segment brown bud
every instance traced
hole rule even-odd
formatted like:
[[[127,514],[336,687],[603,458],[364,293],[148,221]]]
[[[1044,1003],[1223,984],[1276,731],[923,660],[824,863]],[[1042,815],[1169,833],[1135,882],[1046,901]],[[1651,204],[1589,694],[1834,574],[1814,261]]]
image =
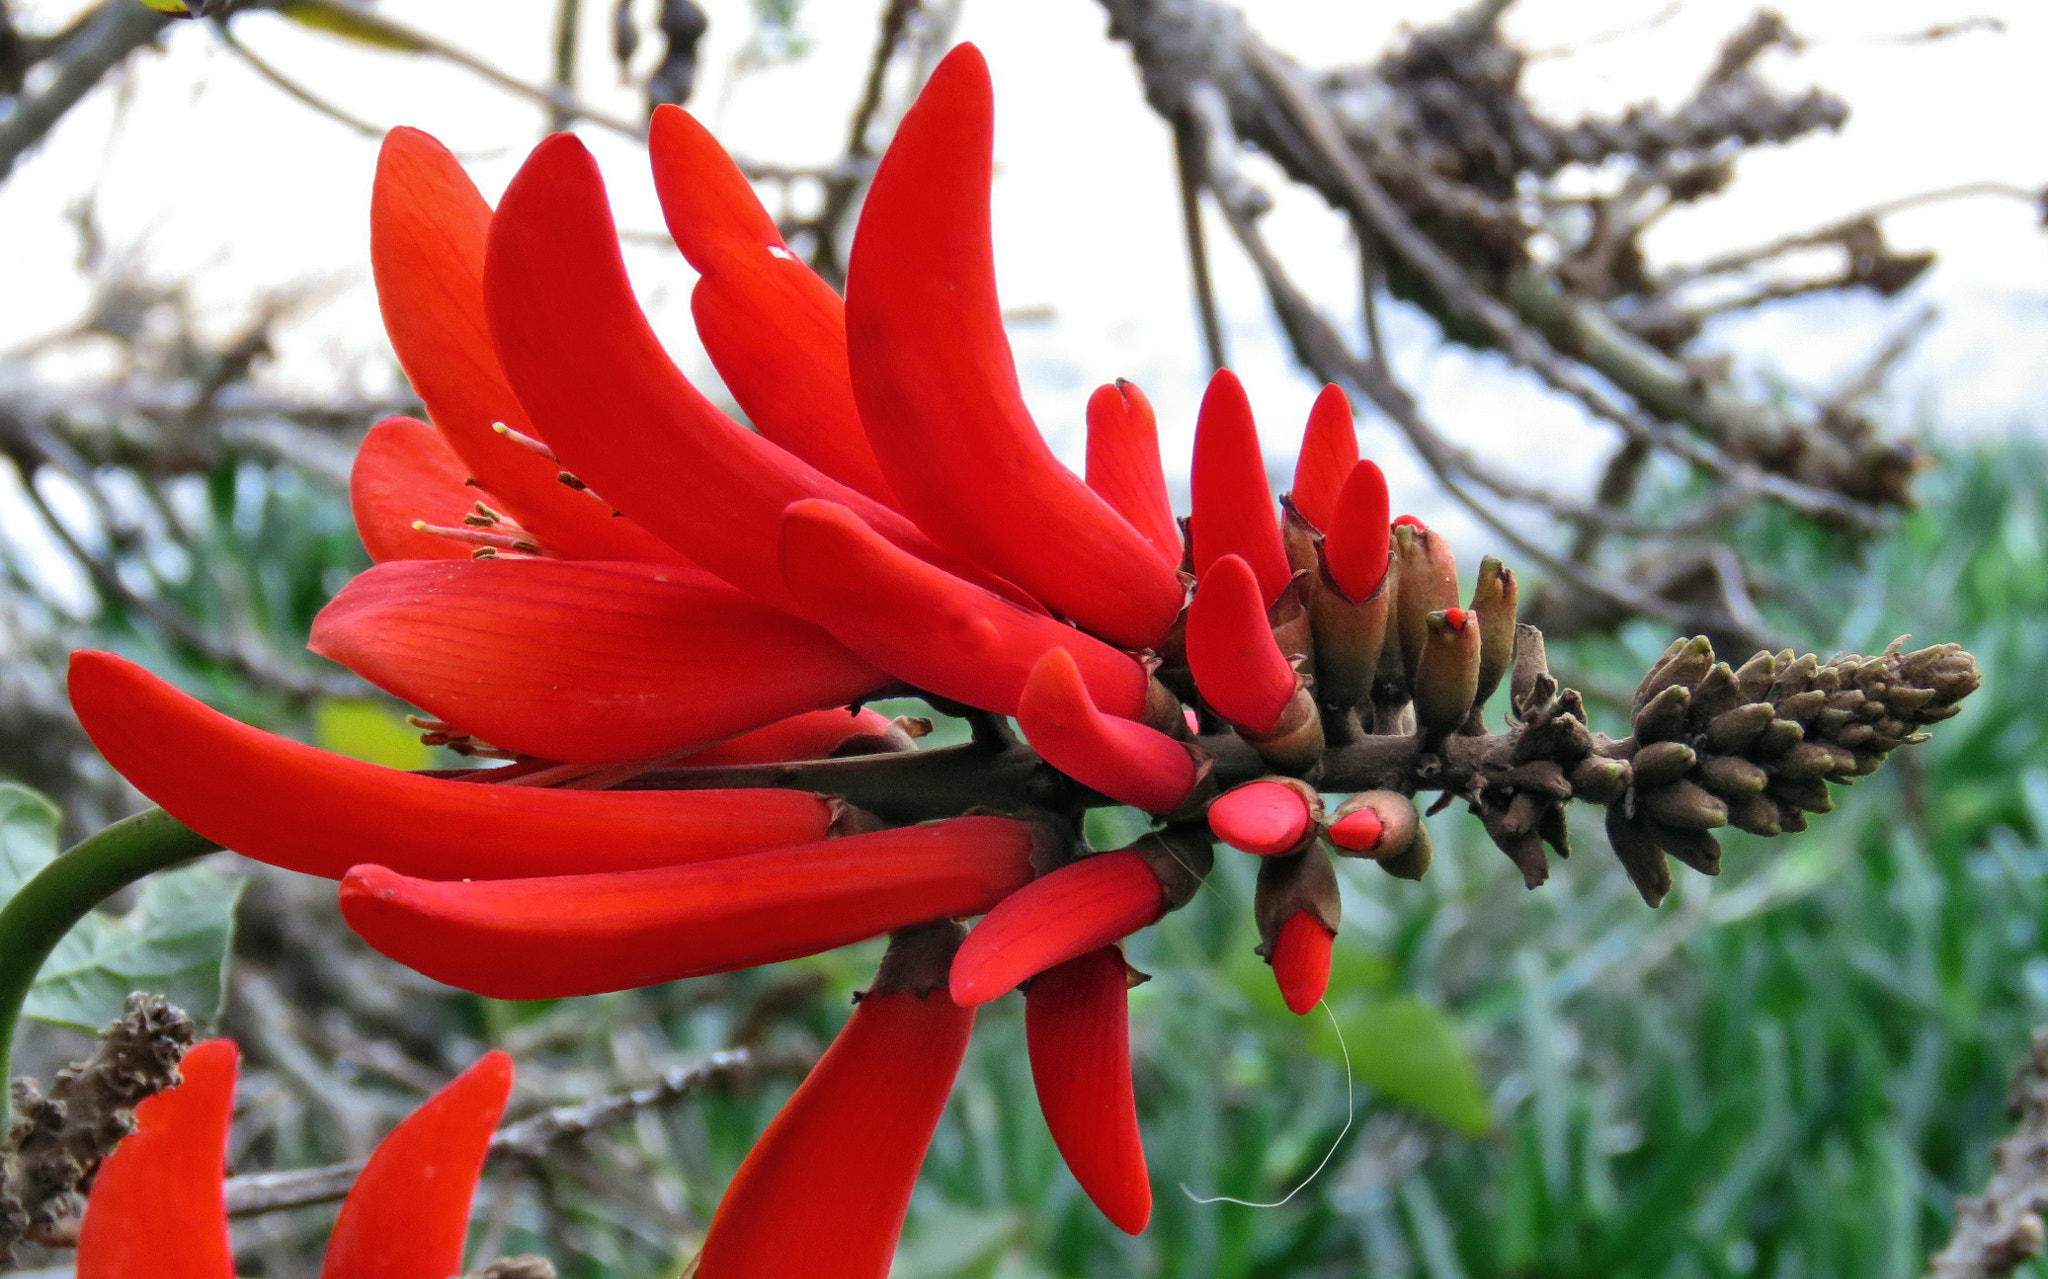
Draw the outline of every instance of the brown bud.
[[[1746,753],[1753,747],[1762,733],[1775,719],[1775,710],[1769,703],[1753,702],[1716,715],[1708,724],[1704,733],[1707,746],[1714,752],[1733,755]]]
[[[1731,799],[1735,796],[1762,792],[1769,778],[1762,768],[1748,760],[1733,756],[1717,756],[1709,756],[1701,765],[1701,781],[1706,788],[1725,799]]]
[[[1709,671],[1714,659],[1711,643],[1706,637],[1700,636],[1674,644],[1637,687],[1631,711],[1638,713],[1662,692],[1671,687],[1682,687],[1688,692]]]
[[[1575,797],[1587,802],[1603,806],[1613,804],[1622,798],[1632,781],[1632,767],[1628,761],[1594,755],[1582,760],[1572,774],[1571,783]]]
[[[1804,739],[1804,730],[1797,722],[1784,719],[1774,719],[1760,731],[1749,753],[1762,758],[1775,758],[1790,750]]]
[[[1485,829],[1496,844],[1516,866],[1523,876],[1525,887],[1534,889],[1548,880],[1548,865],[1536,827],[1540,811],[1547,802],[1524,793],[1516,795],[1504,810],[1496,808],[1482,809],[1480,815]]]
[[[1397,854],[1378,859],[1377,864],[1389,874],[1399,878],[1419,881],[1424,877],[1432,862],[1432,842],[1426,826],[1418,820],[1405,850]]]
[[[1826,705],[1829,697],[1826,691],[1818,689],[1810,689],[1800,693],[1778,698],[1775,703],[1778,719],[1798,722],[1803,726],[1812,722]]]
[[[1374,790],[1353,795],[1339,805],[1327,822],[1328,835],[1340,855],[1382,860],[1399,857],[1408,850],[1421,827],[1420,816],[1411,798],[1394,791]]]
[[[1706,830],[1726,825],[1728,818],[1727,804],[1695,783],[1683,779],[1658,788],[1638,791],[1638,809],[1662,824],[1685,830]]]
[[[1419,733],[1426,746],[1432,747],[1464,724],[1473,706],[1481,656],[1482,628],[1478,615],[1455,607],[1426,615],[1426,636],[1414,670],[1413,699]]]
[[[1416,670],[1429,630],[1428,615],[1458,608],[1456,568],[1448,540],[1420,525],[1397,523],[1393,530],[1393,574],[1398,578],[1393,608],[1393,628],[1399,643],[1402,667],[1412,688]]]
[[[1506,785],[1516,790],[1536,793],[1558,800],[1573,798],[1573,786],[1558,763],[1545,759],[1521,764],[1509,770],[1501,779]]]
[[[1515,575],[1496,558],[1488,555],[1482,562],[1469,609],[1478,615],[1481,631],[1481,654],[1473,708],[1475,717],[1499,686],[1513,660],[1517,629],[1518,587]],[[1476,722],[1471,726],[1474,732],[1483,731],[1483,725]]]
[[[1667,853],[1700,874],[1714,876],[1720,873],[1721,850],[1717,840],[1711,833],[1703,830],[1660,827],[1655,829],[1655,838]]]
[[[1743,701],[1733,670],[1724,662],[1716,662],[1693,688],[1689,714],[1691,722],[1697,726],[1704,726],[1720,715],[1739,706]]]
[[[1657,693],[1635,713],[1633,724],[1634,734],[1643,742],[1653,742],[1675,738],[1683,731],[1690,700],[1689,690],[1681,685],[1670,685]]]
[[[1751,792],[1727,796],[1730,824],[1743,831],[1766,837],[1775,837],[1781,833],[1778,804],[1765,794]]]
[[[1389,607],[1393,598],[1394,573],[1386,573],[1374,594],[1357,603],[1346,597],[1319,559],[1314,572],[1304,580],[1315,653],[1316,697],[1323,705],[1341,710],[1359,706],[1369,698],[1387,640]]]
[[[1746,702],[1754,702],[1764,700],[1776,678],[1778,661],[1774,655],[1768,652],[1758,652],[1741,666],[1735,673],[1735,679],[1741,699]]]
[[[1297,687],[1295,694],[1270,733],[1256,736],[1240,725],[1237,731],[1259,754],[1266,763],[1277,771],[1298,774],[1305,772],[1320,760],[1326,744],[1322,721],[1312,698],[1305,687]]]
[[[1539,628],[1526,624],[1517,624],[1515,631],[1510,698],[1511,711],[1518,719],[1525,719],[1548,704],[1557,692],[1558,686],[1548,669],[1544,638]]]
[[[1833,810],[1833,801],[1827,783],[1817,778],[1792,778],[1780,776],[1772,779],[1766,792],[1783,803],[1790,804],[1808,813],[1823,814]]]
[[[1635,782],[1639,788],[1648,789],[1655,788],[1677,780],[1691,770],[1697,760],[1696,753],[1689,747],[1675,740],[1648,744],[1638,750],[1632,760]]]
[[[1628,876],[1648,905],[1655,908],[1670,891],[1673,882],[1669,866],[1662,848],[1643,824],[1626,816],[1621,805],[1607,809],[1606,829],[1610,844]]]
[[[1256,952],[1269,959],[1282,926],[1296,913],[1306,910],[1334,934],[1342,921],[1339,888],[1332,862],[1320,844],[1311,844],[1298,853],[1261,859],[1255,892],[1253,916],[1262,940]]]
[[[1777,770],[1781,777],[1793,779],[1815,778],[1820,779],[1850,774],[1856,765],[1853,752],[1838,746],[1809,739],[1788,750],[1777,762]]]

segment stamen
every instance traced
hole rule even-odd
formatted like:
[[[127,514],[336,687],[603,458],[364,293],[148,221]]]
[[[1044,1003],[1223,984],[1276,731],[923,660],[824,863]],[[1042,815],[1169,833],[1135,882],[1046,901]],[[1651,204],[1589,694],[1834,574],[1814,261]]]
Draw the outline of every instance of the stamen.
[[[572,473],[565,471],[560,471],[557,477],[559,482],[576,491],[587,491],[588,486]]]
[[[459,528],[431,525],[416,519],[412,525],[415,530],[449,538],[475,546],[537,556],[542,554],[542,548],[526,536],[516,536],[505,533],[489,532],[473,528]],[[525,530],[515,530],[521,535]]]
[[[540,440],[513,429],[502,422],[493,422],[492,430],[509,440],[552,461],[558,460],[550,447]]]

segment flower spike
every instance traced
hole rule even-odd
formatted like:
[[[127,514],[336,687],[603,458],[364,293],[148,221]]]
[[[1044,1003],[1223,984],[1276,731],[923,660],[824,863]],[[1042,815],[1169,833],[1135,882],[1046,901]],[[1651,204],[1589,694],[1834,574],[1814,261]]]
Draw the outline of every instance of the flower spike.
[[[1137,530],[1051,454],[1023,403],[994,288],[989,197],[992,168],[992,95],[985,62],[973,45],[961,45],[939,63],[884,154],[861,214],[848,265],[846,320],[855,398],[875,454],[904,509],[935,539],[1008,579],[1084,629],[1128,650],[1152,648],[1164,640],[1184,601],[1177,575]],[[1016,511],[1031,511],[1030,527],[1019,526]]]
[[[1109,797],[1151,813],[1167,813],[1184,804],[1204,773],[1187,746],[1143,724],[1100,712],[1092,701],[1080,669],[1066,648],[1053,648],[1037,661],[1025,686],[1016,713],[1020,728],[1035,750],[1054,768]]]
[[[1026,1036],[1034,1084],[1047,1125],[1066,1163],[1088,1195],[1117,1228],[1136,1236],[1149,1222],[1152,1200],[1133,1094],[1128,1026],[1128,992],[1132,975],[1119,946],[1103,946],[1046,970],[1033,979],[1026,993]]]
[[[1240,557],[1256,574],[1262,608],[1271,608],[1292,578],[1249,402],[1239,380],[1228,370],[1220,370],[1212,377],[1201,405],[1194,442],[1192,478],[1193,506],[1190,525],[1195,573],[1206,582],[1211,566],[1227,554]]]
[[[237,1049],[231,1041],[220,1038],[193,1046],[180,1063],[181,1084],[140,1101],[134,1108],[136,1128],[99,1166],[81,1224],[75,1257],[76,1279],[232,1279],[235,1275],[222,1182],[237,1073]]]
[[[701,277],[692,295],[692,311],[705,349],[729,390],[761,434],[829,476],[888,506],[896,504],[861,425],[848,374],[843,303],[834,290],[790,250],[739,167],[699,121],[679,106],[663,104],[652,115],[648,144],[656,188],[672,238]]]
[[[340,898],[345,919],[372,947],[436,980],[493,998],[552,998],[619,990],[775,962],[831,949],[923,921],[984,912],[1027,883],[1039,831],[1029,823],[1001,817],[965,817],[666,869],[450,884],[414,879],[375,865],[357,866],[343,881]]]
[[[71,656],[70,689],[73,707],[96,747],[132,784],[199,833],[246,856],[293,870],[337,879],[371,851],[405,874],[442,879],[521,877],[663,866],[824,839],[839,811],[834,803],[809,792],[777,789],[619,792],[544,789],[423,777],[334,755],[258,730],[221,715],[122,658],[83,650]]]
[[[443,1279],[461,1271],[471,1203],[489,1145],[513,1082],[513,1063],[503,1051],[487,1054],[403,1120],[377,1146],[345,1200],[330,1238],[321,1274],[322,1279]]]
[[[1086,483],[1143,535],[1171,568],[1179,569],[1184,551],[1180,527],[1173,514],[1165,482],[1152,405],[1135,384],[1121,379],[1096,389],[1086,404],[1087,438]]]
[[[1147,858],[1128,849],[1094,854],[1052,872],[1003,900],[972,930],[952,966],[951,989],[954,1002],[969,1006],[988,1002],[1047,968],[1122,938],[1157,921],[1168,908],[1166,890]]]
[[[819,628],[740,593],[702,574],[653,566],[547,561],[390,562],[357,576],[315,618],[309,647],[408,702],[501,749],[565,762],[607,763],[654,759],[720,741],[797,713],[850,702],[887,682],[887,677]]]
[[[1148,677],[1137,661],[1084,633],[1044,615],[1023,610],[996,595],[892,547],[845,508],[819,500],[794,503],[783,516],[780,553],[783,575],[797,606],[867,660],[922,689],[1000,714],[1015,714],[1033,665],[1048,651],[1063,646],[1074,656],[1096,704],[1109,714],[1134,717],[1142,713]]]
[[[1325,386],[1312,406],[1298,458],[1289,500],[1294,509],[1318,532],[1330,533],[1339,503],[1339,494],[1360,458],[1351,404],[1341,388],[1332,384]]]
[[[438,431],[417,419],[399,416],[380,421],[365,435],[350,471],[350,506],[358,534],[373,561],[471,558],[471,548],[457,541],[416,529],[415,522],[459,526],[478,499],[478,489],[467,484],[466,468]]]
[[[975,1011],[955,1005],[944,988],[945,969],[961,930],[950,922],[896,935],[874,985],[860,998],[852,1017],[752,1148],[721,1199],[693,1273],[702,1279],[886,1279],[918,1173],[967,1048]]]

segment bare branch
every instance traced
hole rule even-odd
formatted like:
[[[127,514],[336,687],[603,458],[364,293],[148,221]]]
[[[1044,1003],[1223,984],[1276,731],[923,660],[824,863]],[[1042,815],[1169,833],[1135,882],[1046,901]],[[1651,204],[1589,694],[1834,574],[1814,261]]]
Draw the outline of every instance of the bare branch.
[[[64,114],[79,102],[107,73],[137,49],[152,42],[171,19],[133,0],[101,0],[90,21],[47,60],[53,73],[40,89],[17,96],[9,113],[0,119],[0,182],[8,176],[22,155],[40,141]]]
[[[2048,1238],[2042,1215],[2048,1208],[2048,1027],[2035,1030],[2030,1056],[2013,1083],[2007,1111],[2018,1127],[1994,1149],[1994,1170],[1983,1195],[1958,1200],[1955,1230],[1948,1245],[1928,1262],[1927,1279],[1996,1279],[2014,1272],[2029,1259],[2041,1255]]]

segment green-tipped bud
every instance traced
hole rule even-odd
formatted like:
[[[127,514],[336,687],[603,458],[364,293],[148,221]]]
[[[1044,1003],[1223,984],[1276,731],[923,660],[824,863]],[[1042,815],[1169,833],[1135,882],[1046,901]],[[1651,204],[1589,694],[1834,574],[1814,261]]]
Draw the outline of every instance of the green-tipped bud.
[[[1701,766],[1701,782],[1708,790],[1731,801],[1737,796],[1760,794],[1768,783],[1768,775],[1762,768],[1748,760],[1733,756],[1717,756],[1708,757]]]
[[[1724,802],[1693,782],[1682,779],[1652,790],[1639,790],[1637,802],[1639,810],[1662,824],[1683,830],[1709,830],[1728,824],[1728,809]]]
[[[1776,717],[1774,708],[1766,702],[1753,702],[1716,715],[1708,724],[1704,733],[1706,745],[1714,752],[1733,755],[1745,754],[1754,747],[1763,731],[1773,723]]]
[[[1689,715],[1693,725],[1703,727],[1720,715],[1740,705],[1743,701],[1734,672],[1725,662],[1716,662],[1693,687]]]
[[[1595,755],[1582,760],[1574,769],[1571,779],[1574,797],[1589,803],[1604,806],[1613,804],[1621,799],[1632,782],[1633,774],[1632,766],[1628,761]]]
[[[1678,737],[1683,730],[1690,701],[1690,692],[1685,686],[1675,684],[1664,688],[1639,707],[1634,716],[1633,729],[1636,737],[1645,743],[1667,740]]]
[[[1316,698],[1325,706],[1341,711],[1362,705],[1369,699],[1387,641],[1389,611],[1395,587],[1394,573],[1385,573],[1377,590],[1363,601],[1350,601],[1319,559],[1315,571],[1302,581],[1306,590],[1315,657]]]
[[[1779,804],[1760,792],[1727,796],[1730,824],[1743,831],[1765,837],[1775,837],[1782,833],[1779,817]]]
[[[1648,744],[1638,750],[1632,761],[1636,786],[1647,789],[1663,786],[1682,778],[1697,762],[1696,753],[1688,746],[1678,741],[1665,741]]]
[[[1406,516],[1393,529],[1393,574],[1398,578],[1393,611],[1393,628],[1399,644],[1402,668],[1412,687],[1418,663],[1429,632],[1429,615],[1458,608],[1456,569],[1453,555],[1447,540]]]
[[[1473,707],[1481,660],[1482,626],[1477,614],[1456,607],[1427,615],[1425,640],[1414,671],[1413,699],[1419,734],[1425,743],[1434,746],[1465,723]]]
[[[1490,556],[1483,559],[1470,607],[1480,620],[1481,653],[1471,728],[1472,732],[1483,732],[1483,725],[1477,717],[1505,676],[1513,661],[1517,623],[1518,589],[1515,575],[1496,558]]]
[[[1634,696],[1632,710],[1639,713],[1660,694],[1671,687],[1682,687],[1690,694],[1692,688],[1712,667],[1714,659],[1711,642],[1702,636],[1676,643],[1666,651],[1666,655],[1641,682]]]
[[[1662,848],[1645,823],[1628,817],[1620,805],[1607,809],[1606,828],[1610,844],[1628,876],[1648,905],[1655,908],[1669,892],[1673,883],[1669,865]]]

